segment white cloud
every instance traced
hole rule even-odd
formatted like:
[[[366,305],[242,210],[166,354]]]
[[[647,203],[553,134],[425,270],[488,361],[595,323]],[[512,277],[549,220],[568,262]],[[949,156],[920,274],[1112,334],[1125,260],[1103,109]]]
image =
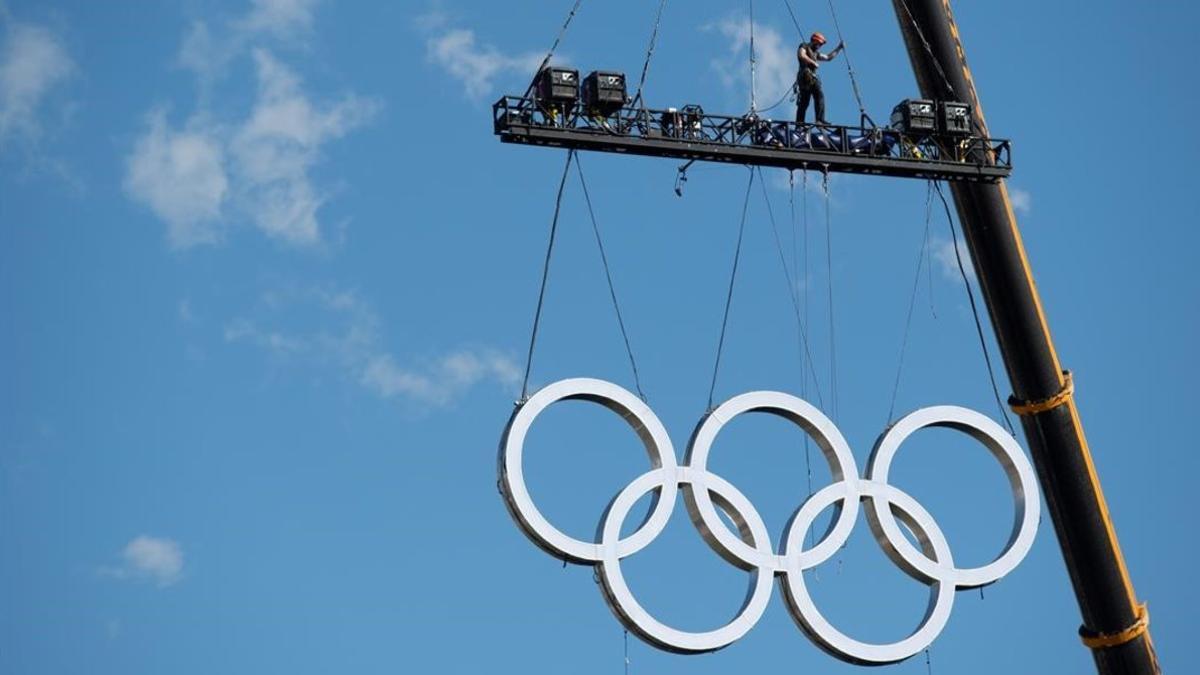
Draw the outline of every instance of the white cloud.
[[[938,264],[940,270],[946,278],[958,282],[962,276],[958,263],[958,256],[961,256],[963,267],[971,283],[975,283],[976,277],[967,245],[960,237],[957,243],[957,254],[956,256],[955,244],[949,240],[935,237],[930,240],[930,252],[933,258]]]
[[[160,587],[170,586],[182,578],[184,567],[184,556],[181,546],[174,540],[146,535],[141,535],[130,541],[121,552],[121,566],[114,568],[102,568],[101,573],[118,579],[136,579],[152,581]]]
[[[246,17],[239,22],[240,27],[251,32],[262,31],[284,38],[311,31],[313,22],[313,16],[318,0],[252,0],[252,8]]]
[[[1032,196],[1030,192],[1017,188],[1009,188],[1009,194],[1011,203],[1015,211],[1027,215],[1031,212],[1032,206]]]
[[[68,78],[76,68],[60,39],[48,29],[30,24],[10,23],[3,35],[4,44],[0,56],[0,146],[10,137],[18,135],[34,140],[40,133],[43,102],[49,92]]]
[[[420,406],[444,407],[452,404],[473,388],[485,382],[492,382],[513,390],[522,373],[515,360],[497,350],[485,348],[461,349],[427,358],[402,361],[384,347],[379,318],[370,306],[353,293],[326,289],[307,289],[269,293],[262,298],[258,319],[239,318],[226,324],[223,337],[227,342],[253,345],[281,361],[339,370],[349,379],[382,398],[400,400]]]
[[[307,98],[296,75],[265,50],[258,50],[254,54],[258,77],[259,94],[252,113],[231,140],[230,151],[235,160],[235,173],[241,180],[246,209],[257,226],[269,235],[294,244],[315,244],[321,239],[317,214],[323,200],[309,178],[310,169],[318,162],[321,145],[341,137],[370,118],[377,108],[375,103],[351,95],[336,103],[320,108]]]
[[[532,52],[512,55],[506,54],[491,45],[478,43],[474,31],[460,28],[452,28],[430,36],[426,40],[427,57],[433,63],[443,68],[463,85],[466,96],[475,99],[494,93],[494,80],[501,75],[518,75],[527,79],[532,77],[545,55]],[[440,26],[445,20],[426,17],[419,25]]]
[[[754,23],[754,43],[756,58],[756,79],[757,100],[760,108],[769,107],[791,90],[796,76],[795,47],[786,42],[779,32],[768,26]],[[739,89],[749,96],[750,88],[749,56],[750,36],[750,23],[748,19],[728,18],[706,28],[716,30],[728,41],[727,56],[713,60],[712,66],[725,86]]]
[[[224,147],[218,130],[197,121],[188,128],[177,130],[170,127],[161,109],[150,113],[147,131],[136,143],[127,161],[125,188],[130,195],[147,206],[168,225],[168,240],[173,247],[184,248],[200,244],[210,244],[219,241],[222,207],[229,191],[229,181],[224,164]]]
[[[514,387],[520,380],[520,369],[511,358],[492,351],[475,352],[459,351],[426,362],[415,368],[401,368],[390,354],[378,354],[372,357],[363,370],[361,383],[385,398],[403,397],[429,404],[447,405],[481,381],[492,380],[509,387]]]
[[[224,72],[232,61],[254,43],[269,39],[284,44],[296,43],[312,33],[317,0],[251,0],[251,6],[245,14],[225,22],[222,30],[214,32],[204,20],[195,21],[181,45],[178,56],[179,64],[197,73],[205,87]]]
[[[322,148],[367,122],[379,108],[378,102],[350,94],[329,102],[314,100],[306,91],[299,76],[264,47],[251,47],[263,36],[283,37],[312,29],[314,0],[256,0],[247,15],[233,21],[224,34],[214,35],[204,23],[195,23],[181,46],[179,61],[196,74],[204,102],[209,100],[207,90],[232,60],[247,53],[253,60],[258,96],[244,118],[226,116],[218,121],[206,102],[201,104],[181,130],[170,127],[163,112],[151,113],[147,126],[127,161],[126,191],[167,223],[169,243],[178,248],[220,242],[227,218],[240,215],[270,237],[292,245],[311,246],[323,242],[319,212],[328,195],[311,180],[311,171],[322,160]]]

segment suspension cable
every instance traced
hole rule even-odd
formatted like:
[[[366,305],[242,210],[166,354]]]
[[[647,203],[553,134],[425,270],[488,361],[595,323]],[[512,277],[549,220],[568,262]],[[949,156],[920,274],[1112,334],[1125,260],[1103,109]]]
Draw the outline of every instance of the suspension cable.
[[[807,329],[801,317],[801,311],[791,269],[787,263],[772,206],[766,187],[766,182],[761,171],[761,167],[757,167],[759,183],[767,210],[785,281],[789,287],[789,298],[792,304],[804,354],[808,356],[807,365],[812,369],[812,356]],[[818,383],[816,390],[819,404],[824,407],[823,397]]]
[[[640,398],[645,402],[646,398],[640,380],[640,376],[625,323],[620,309],[608,260],[584,175],[580,158],[576,157],[575,164],[584,196],[605,274],[611,299],[633,375],[636,389]]]
[[[866,117],[867,115],[861,94],[855,71],[852,65],[841,29],[840,24],[833,0],[828,0],[828,3],[836,31],[844,54],[849,76],[852,86],[853,93],[857,102],[861,116]]]
[[[581,5],[583,0],[576,0],[573,6],[569,12],[552,45],[536,71],[534,77],[526,91],[523,99],[529,99],[536,85],[537,76],[549,63],[553,55],[556,51]]]
[[[922,267],[925,263],[928,252],[928,241],[932,215],[933,197],[933,187],[931,182],[927,189],[924,232],[915,270],[913,286],[904,326],[898,363],[888,414],[887,422],[889,425],[894,418],[895,408],[904,364],[914,310],[921,278]]]
[[[656,47],[656,44],[663,13],[668,0],[661,0],[658,8],[644,62],[635,96],[633,100],[644,109],[645,107],[643,100],[643,89],[648,74],[648,70]]]
[[[826,242],[826,260],[828,275],[828,282],[827,286],[828,294],[830,372],[832,407],[834,422],[838,421],[839,406],[838,401],[837,367],[836,346],[834,302],[834,280],[832,248],[831,202],[828,166],[824,168],[822,185],[824,194],[825,208]]]
[[[572,148],[568,153],[566,162],[557,192],[553,217],[551,225],[547,249],[544,261],[541,281],[527,356],[527,360],[523,380],[520,401],[524,403],[528,395],[528,386],[534,353],[549,275],[550,265],[554,246],[564,190],[571,164],[576,154]]]
[[[721,358],[722,354],[739,263],[747,217],[750,196],[754,180],[754,171],[750,171],[750,176],[746,191],[732,267],[717,350],[708,400],[708,409],[713,410],[713,402]]]
[[[939,182],[934,182],[934,187],[943,206],[952,238],[957,263],[968,297],[976,329],[995,399],[1002,418],[1010,433],[1015,436],[1015,430],[1008,416],[1008,409],[1004,404],[1000,393],[984,333],[975,297],[962,259],[957,233],[948,203]]]
[[[789,0],[783,0],[792,22],[803,40],[804,34]]]
[[[809,325],[809,297],[808,282],[810,271],[809,219],[808,198],[808,172],[805,167],[802,174],[802,182],[803,256],[802,278],[804,282],[804,288],[802,298],[802,312],[805,325]],[[809,434],[804,434],[804,441],[808,498],[813,495],[813,483],[810,442]],[[810,548],[815,547],[815,532],[810,528],[809,538]],[[806,394],[807,386],[805,376],[802,380],[802,397]],[[816,387],[819,381],[814,375],[813,382]],[[810,357],[810,369],[815,367]]]

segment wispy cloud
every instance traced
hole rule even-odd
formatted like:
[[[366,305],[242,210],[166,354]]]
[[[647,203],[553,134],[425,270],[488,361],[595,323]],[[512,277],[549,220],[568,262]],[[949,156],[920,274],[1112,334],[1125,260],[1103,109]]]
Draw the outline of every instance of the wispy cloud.
[[[443,407],[453,404],[471,389],[485,382],[491,382],[514,389],[521,375],[517,362],[506,354],[491,348],[462,348],[421,358],[400,359],[384,346],[380,320],[374,309],[354,293],[328,288],[278,290],[264,295],[253,317],[241,317],[227,323],[223,335],[225,342],[252,345],[282,363],[292,363],[337,370],[348,380],[385,399],[394,399],[425,407]]]
[[[0,34],[3,43],[0,47],[0,149],[8,139],[18,137],[33,142],[40,136],[43,126],[45,102],[50,92],[67,80],[76,68],[59,36],[47,28],[32,24],[9,21]]]
[[[1022,189],[1009,187],[1009,193],[1011,204],[1016,212],[1027,215],[1032,211],[1032,197],[1031,193]]]
[[[933,259],[937,263],[938,267],[946,278],[953,281],[959,281],[962,277],[957,258],[961,256],[963,267],[971,283],[976,283],[976,276],[971,260],[970,254],[965,242],[960,238],[957,244],[957,255],[955,245],[951,240],[933,236],[930,241],[930,252]]]
[[[754,43],[756,58],[756,86],[759,108],[770,106],[790,91],[795,80],[796,73],[795,48],[786,42],[779,32],[773,28],[756,22],[754,26]],[[727,44],[726,55],[713,60],[711,65],[724,85],[742,92],[749,98],[750,90],[749,54],[750,42],[750,20],[743,18],[728,18],[704,28],[721,34]]]
[[[443,11],[436,9],[418,17],[415,22],[418,29],[426,35],[426,51],[429,62],[442,68],[464,86],[464,94],[473,100],[495,93],[495,80],[503,75],[527,81],[532,77],[544,57],[544,53],[530,51],[519,53],[507,53],[492,45],[479,42],[474,30],[449,26],[450,20]]]
[[[375,102],[350,95],[332,104],[319,107],[307,97],[297,76],[265,50],[257,50],[254,55],[258,74],[259,94],[253,112],[229,142],[244,205],[258,227],[270,236],[295,244],[314,244],[320,241],[320,226],[316,214],[324,198],[310,180],[310,172],[319,159],[321,147],[328,142],[342,137],[368,120],[379,107]]]
[[[181,545],[174,540],[146,535],[140,535],[129,542],[120,553],[121,562],[119,566],[100,568],[100,574],[114,578],[150,581],[161,587],[166,587],[176,583],[183,578],[184,564],[184,556]]]
[[[318,0],[252,0],[252,9],[239,23],[242,29],[251,32],[269,32],[279,37],[286,38],[312,31],[314,15]]]
[[[269,237],[291,245],[312,246],[323,242],[319,212],[329,195],[312,181],[311,172],[321,162],[323,147],[367,123],[381,107],[376,100],[348,94],[331,101],[316,101],[306,90],[299,76],[264,46],[251,46],[265,36],[289,36],[312,29],[314,0],[257,0],[246,15],[230,22],[225,37],[214,38],[205,24],[194,25],[181,50],[181,62],[195,71],[202,92],[224,70],[224,62],[244,54],[252,59],[257,85],[256,99],[244,117],[220,116],[204,102],[177,128],[169,122],[165,108],[157,108],[148,115],[146,127],[127,159],[125,187],[130,197],[146,206],[168,226],[168,241],[175,249],[221,242],[230,216],[243,216]]]
[[[148,114],[146,131],[136,143],[127,161],[125,187],[130,195],[150,208],[168,227],[168,240],[173,247],[186,248],[194,245],[215,243],[220,239],[223,207],[229,194],[229,179],[225,167],[225,144],[220,129],[195,118],[186,128],[176,129],[169,124],[164,110],[157,109]]]

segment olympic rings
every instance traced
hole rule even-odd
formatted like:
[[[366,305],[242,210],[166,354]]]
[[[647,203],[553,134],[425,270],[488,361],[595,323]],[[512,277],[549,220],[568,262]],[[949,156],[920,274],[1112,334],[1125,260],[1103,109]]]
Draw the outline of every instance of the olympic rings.
[[[743,637],[759,621],[768,604],[773,577],[781,577],[781,594],[799,628],[829,653],[855,663],[882,664],[904,660],[928,647],[948,622],[956,590],[988,585],[1015,569],[1031,548],[1039,521],[1041,508],[1034,471],[1015,439],[989,418],[968,409],[952,406],[929,407],[909,414],[884,431],[873,450],[865,477],[861,478],[850,447],[832,421],[806,401],[784,393],[760,391],[734,397],[710,412],[696,429],[681,466],[664,426],[646,404],[623,388],[600,379],[581,378],[558,381],[542,389],[516,408],[504,433],[499,452],[500,485],[508,509],[523,532],[542,549],[563,560],[597,567],[603,593],[614,613],[626,628],[658,648],[681,653],[717,651]],[[598,542],[579,541],[558,530],[539,512],[526,487],[522,467],[523,444],[534,419],[551,405],[562,400],[584,400],[601,405],[620,415],[641,438],[652,467],[619,492],[601,519]],[[1000,463],[1008,478],[1016,507],[1012,531],[1003,552],[992,562],[976,568],[956,568],[947,540],[931,515],[912,497],[887,482],[890,467],[902,443],[916,431],[931,427],[951,428],[971,436],[985,446]],[[685,632],[661,623],[640,605],[625,582],[620,562],[649,545],[666,527],[681,488],[687,510],[706,542],[727,562],[752,573],[747,601],[730,623],[709,632]],[[810,496],[791,518],[779,554],[773,547],[764,522],[749,500],[733,485],[707,469],[711,447],[721,429],[736,416],[753,411],[775,415],[794,423],[813,439],[829,463],[834,482]],[[824,618],[806,588],[803,572],[827,561],[847,542],[861,509],[885,554],[905,573],[930,587],[930,608],[920,626],[906,639],[886,644],[862,643],[841,632]],[[621,539],[622,526],[632,507],[647,493],[654,493],[654,502],[644,522],[631,534]],[[812,549],[804,549],[804,537],[820,513],[831,506],[836,514],[826,535]],[[718,508],[738,527],[736,532],[726,527]],[[905,529],[920,543],[920,549],[909,541]]]

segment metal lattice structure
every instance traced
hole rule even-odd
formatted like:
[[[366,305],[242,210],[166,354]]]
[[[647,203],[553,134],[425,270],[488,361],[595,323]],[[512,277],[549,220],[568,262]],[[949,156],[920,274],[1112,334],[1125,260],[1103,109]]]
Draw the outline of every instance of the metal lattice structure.
[[[534,98],[505,96],[493,105],[494,130],[502,142],[700,161],[924,179],[993,183],[1011,175],[1011,141],[971,135],[914,134],[888,128],[818,125],[798,125],[794,122],[770,120],[753,115],[739,117],[704,113],[699,107],[658,110],[626,106],[609,115],[589,114],[581,102],[560,108],[544,107]]]

